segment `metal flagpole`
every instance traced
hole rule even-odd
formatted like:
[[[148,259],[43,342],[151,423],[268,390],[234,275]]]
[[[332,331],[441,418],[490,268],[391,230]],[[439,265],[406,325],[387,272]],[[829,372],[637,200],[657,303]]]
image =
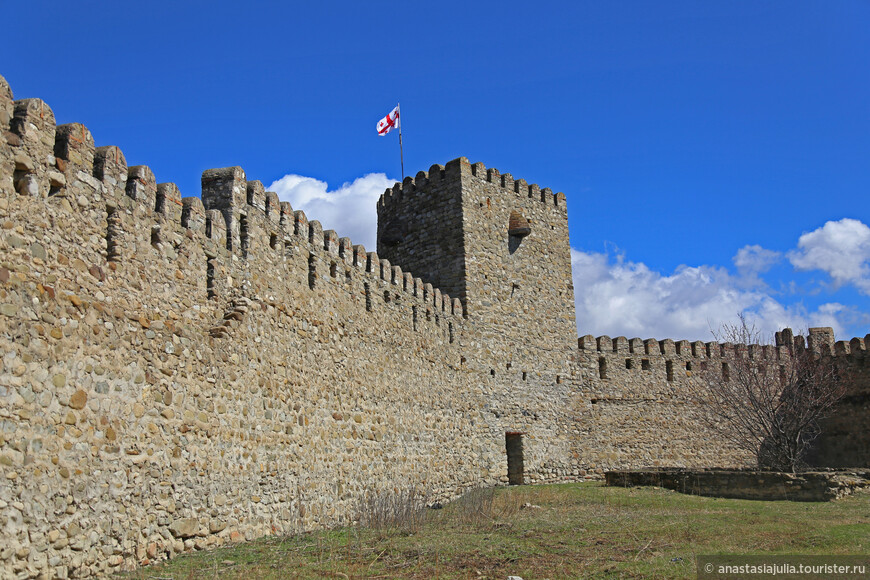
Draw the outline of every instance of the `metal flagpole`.
[[[400,108],[400,104],[397,102],[397,107],[399,126],[399,132],[400,154],[400,160],[402,176],[402,181],[404,181],[403,153],[402,142],[402,125]]]

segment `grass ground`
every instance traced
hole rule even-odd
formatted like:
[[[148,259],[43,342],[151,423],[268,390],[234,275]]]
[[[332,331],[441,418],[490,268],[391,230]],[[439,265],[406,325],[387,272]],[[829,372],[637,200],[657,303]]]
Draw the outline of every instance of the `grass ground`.
[[[425,510],[421,518],[404,515],[392,524],[381,516],[373,528],[343,528],[284,538],[270,538],[218,550],[194,553],[126,575],[130,579],[326,579],[505,579],[512,574],[528,580],[619,577],[630,578],[695,578],[695,554],[870,554],[870,492],[827,503],[770,502],[703,498],[656,488],[609,488],[597,483],[586,483],[477,490],[440,510]]]

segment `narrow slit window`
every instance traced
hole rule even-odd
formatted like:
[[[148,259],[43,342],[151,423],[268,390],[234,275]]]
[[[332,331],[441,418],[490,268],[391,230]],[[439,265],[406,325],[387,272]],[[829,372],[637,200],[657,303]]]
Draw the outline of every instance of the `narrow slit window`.
[[[316,261],[314,256],[310,254],[308,261],[308,280],[309,288],[313,290],[315,288],[317,276],[316,271]]]
[[[667,381],[672,381],[674,380],[674,376],[673,361],[668,360],[667,362],[666,360],[666,369]]]
[[[121,254],[119,241],[121,226],[119,217],[117,207],[107,207],[107,225],[106,236],[107,258],[107,262],[115,262],[119,260]]]
[[[243,257],[247,257],[248,253],[249,242],[248,235],[248,223],[246,215],[240,215],[240,246],[241,252]]]
[[[642,359],[641,364],[641,366],[642,370],[647,371],[651,370],[651,363],[649,359]]]
[[[216,298],[217,295],[215,287],[215,269],[214,258],[207,258],[206,269],[206,282],[207,298],[210,299]]]
[[[601,357],[598,362],[599,370],[599,375],[600,379],[607,379],[607,362],[605,358]]]
[[[628,358],[626,358],[625,361],[625,368],[627,369],[631,369],[634,367],[634,363],[632,359]]]

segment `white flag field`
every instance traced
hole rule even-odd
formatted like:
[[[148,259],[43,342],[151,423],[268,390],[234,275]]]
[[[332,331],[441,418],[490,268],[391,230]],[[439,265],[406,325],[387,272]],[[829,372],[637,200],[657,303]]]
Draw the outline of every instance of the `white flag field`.
[[[377,123],[377,131],[380,136],[384,136],[392,130],[399,127],[400,119],[399,107],[398,106]]]

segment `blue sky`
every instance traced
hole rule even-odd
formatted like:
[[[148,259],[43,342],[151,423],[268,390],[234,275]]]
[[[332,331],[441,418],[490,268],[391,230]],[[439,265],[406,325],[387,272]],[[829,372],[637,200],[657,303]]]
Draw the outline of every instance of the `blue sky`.
[[[120,145],[130,165],[147,163],[161,181],[176,181],[184,195],[198,195],[200,174],[207,168],[238,165],[315,218],[373,249],[374,200],[399,173],[397,136],[377,137],[374,124],[401,100],[406,171],[412,174],[461,155],[567,195],[580,333],[709,340],[711,329],[743,312],[767,332],[788,324],[796,328],[831,324],[842,339],[870,332],[870,210],[865,198],[870,189],[870,3],[865,0],[682,2],[671,1],[440,3],[354,2],[285,3],[163,2],[29,2],[5,4],[1,72],[18,98],[41,97],[52,107],[60,123],[79,121],[90,127],[98,145]]]

